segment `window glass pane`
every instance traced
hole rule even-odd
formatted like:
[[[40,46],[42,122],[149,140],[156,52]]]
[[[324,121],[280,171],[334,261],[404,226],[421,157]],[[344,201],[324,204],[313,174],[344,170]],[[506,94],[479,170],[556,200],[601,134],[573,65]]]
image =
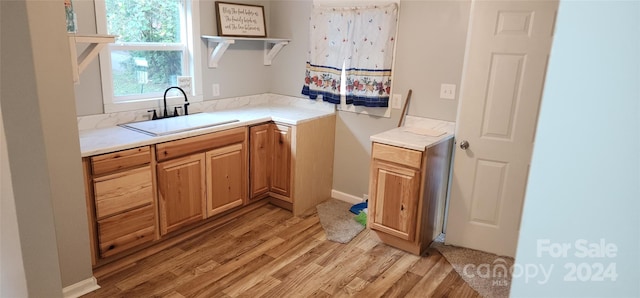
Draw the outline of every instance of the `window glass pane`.
[[[105,0],[107,16],[107,26],[109,34],[118,35],[117,42],[150,42],[173,43],[180,43],[180,0]]]
[[[119,97],[162,93],[166,88],[176,85],[176,77],[182,75],[182,63],[183,51],[113,51],[111,53],[114,96]]]

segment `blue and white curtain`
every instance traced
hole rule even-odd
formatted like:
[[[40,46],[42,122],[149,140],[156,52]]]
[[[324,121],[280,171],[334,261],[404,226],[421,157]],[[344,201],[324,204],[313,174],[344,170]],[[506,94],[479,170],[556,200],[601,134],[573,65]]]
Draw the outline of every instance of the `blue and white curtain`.
[[[310,43],[305,80],[302,93],[315,100],[320,94],[324,101],[339,104],[341,95],[340,91],[343,84],[346,90],[346,100],[347,104],[371,107],[387,107],[390,95],[391,79],[391,70],[397,22],[397,5],[395,3],[383,6],[330,8],[322,7],[314,7],[310,19]],[[341,74],[344,67],[347,81],[342,82]]]

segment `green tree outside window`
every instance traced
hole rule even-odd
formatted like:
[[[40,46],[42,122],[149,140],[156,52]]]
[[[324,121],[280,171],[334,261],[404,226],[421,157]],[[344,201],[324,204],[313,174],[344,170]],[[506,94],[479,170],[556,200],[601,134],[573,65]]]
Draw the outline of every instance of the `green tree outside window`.
[[[107,27],[109,34],[118,35],[116,42],[124,45],[157,46],[168,44],[179,45],[183,44],[181,33],[181,5],[179,0],[105,0]],[[114,96],[127,96],[152,93],[160,93],[170,86],[175,85],[177,76],[182,75],[184,50],[164,50],[160,47],[149,49],[133,50],[129,47],[123,50],[114,48],[111,53]]]

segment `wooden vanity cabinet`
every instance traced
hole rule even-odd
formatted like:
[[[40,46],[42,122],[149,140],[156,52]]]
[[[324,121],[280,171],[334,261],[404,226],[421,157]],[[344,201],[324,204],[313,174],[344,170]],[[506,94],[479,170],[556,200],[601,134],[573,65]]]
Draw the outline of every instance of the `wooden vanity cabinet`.
[[[390,245],[415,254],[420,255],[441,232],[444,218],[444,206],[448,181],[452,143],[451,139],[430,147],[423,151],[412,150],[373,142],[370,177],[368,226],[384,242]]]
[[[156,205],[152,167],[152,155],[149,146],[141,147],[107,154],[99,155],[84,159],[85,169],[85,176],[87,180],[87,198],[93,253],[93,263],[95,264],[98,258],[106,258],[126,251],[157,239],[156,234]]]
[[[370,209],[370,228],[406,240],[414,240],[416,230],[416,218],[418,214],[420,183],[420,167],[423,155],[419,151],[407,150],[390,146],[375,144],[374,149],[374,158],[371,165],[373,173],[371,179],[373,185],[370,194],[375,199]]]
[[[246,202],[248,186],[247,165],[247,127],[241,127],[199,136],[164,143],[156,144],[158,187],[158,191],[160,226],[161,235],[165,235],[236,207],[241,206]]]
[[[291,127],[286,125],[271,123],[265,123],[250,128],[250,144],[251,148],[250,159],[250,192],[252,200],[260,199],[270,195],[275,196],[279,199],[288,202],[292,202],[290,193],[291,187]]]

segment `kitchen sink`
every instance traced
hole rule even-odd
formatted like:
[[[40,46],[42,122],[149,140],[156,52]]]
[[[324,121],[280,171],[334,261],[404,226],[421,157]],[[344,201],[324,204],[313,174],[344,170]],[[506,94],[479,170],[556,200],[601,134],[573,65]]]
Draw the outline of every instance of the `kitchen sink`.
[[[197,129],[221,125],[240,121],[237,119],[231,119],[219,116],[213,113],[199,113],[189,115],[152,120],[122,124],[119,125],[119,126],[152,136],[161,136]]]

